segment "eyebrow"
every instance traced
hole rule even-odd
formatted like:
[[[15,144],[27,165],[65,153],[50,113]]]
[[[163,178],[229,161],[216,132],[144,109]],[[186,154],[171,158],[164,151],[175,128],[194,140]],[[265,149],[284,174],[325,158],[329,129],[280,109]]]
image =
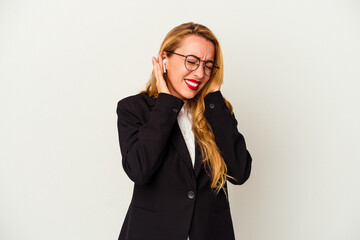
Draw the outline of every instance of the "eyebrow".
[[[201,60],[201,61],[204,61],[204,62],[212,62],[212,63],[215,63],[215,61],[214,60],[203,60],[199,57],[193,54],[188,54],[187,56],[193,56]],[[186,56],[186,55],[185,56]]]

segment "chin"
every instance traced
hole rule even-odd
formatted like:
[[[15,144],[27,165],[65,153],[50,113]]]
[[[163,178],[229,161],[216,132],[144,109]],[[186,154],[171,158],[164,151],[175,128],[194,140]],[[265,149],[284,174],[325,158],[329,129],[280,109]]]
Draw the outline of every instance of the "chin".
[[[193,93],[195,92],[191,93],[186,93],[182,95],[185,99],[192,99],[197,95],[198,91],[197,92]]]
[[[192,94],[188,94],[182,97],[185,97],[183,98],[190,100],[188,99],[192,99],[196,96],[198,92]]]

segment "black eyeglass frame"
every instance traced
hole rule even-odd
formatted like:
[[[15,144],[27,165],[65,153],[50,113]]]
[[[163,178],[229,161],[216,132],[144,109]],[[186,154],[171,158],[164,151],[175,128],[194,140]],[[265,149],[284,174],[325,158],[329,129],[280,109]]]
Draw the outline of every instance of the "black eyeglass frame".
[[[217,66],[216,66],[214,61],[208,60],[209,61],[202,60],[198,57],[194,55],[184,55],[171,51],[164,51],[170,53],[180,56],[181,56],[185,58],[184,62],[185,68],[189,71],[193,71],[197,70],[200,65],[201,62],[204,62],[203,67],[204,74],[209,77],[213,76],[213,74],[214,68],[219,69],[221,68]],[[195,69],[191,70],[189,70],[186,66],[186,61],[189,56],[196,58],[199,62],[199,63]],[[210,76],[206,74],[205,67],[208,62],[214,63],[211,71]]]

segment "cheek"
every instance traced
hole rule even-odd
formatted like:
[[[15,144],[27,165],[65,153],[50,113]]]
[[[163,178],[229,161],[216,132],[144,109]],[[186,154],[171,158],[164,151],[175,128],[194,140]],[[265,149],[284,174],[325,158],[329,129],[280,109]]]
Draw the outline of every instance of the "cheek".
[[[168,72],[168,77],[171,82],[178,82],[184,80],[184,78],[186,78],[187,74],[188,76],[190,72],[188,70],[179,68],[170,68]]]

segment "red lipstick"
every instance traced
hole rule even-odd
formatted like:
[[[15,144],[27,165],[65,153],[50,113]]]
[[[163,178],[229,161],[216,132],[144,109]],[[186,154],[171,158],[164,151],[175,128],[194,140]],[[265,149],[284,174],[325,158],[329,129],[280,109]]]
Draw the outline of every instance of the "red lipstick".
[[[199,85],[201,82],[194,79],[185,79],[185,82],[188,87],[193,90],[197,90]]]

